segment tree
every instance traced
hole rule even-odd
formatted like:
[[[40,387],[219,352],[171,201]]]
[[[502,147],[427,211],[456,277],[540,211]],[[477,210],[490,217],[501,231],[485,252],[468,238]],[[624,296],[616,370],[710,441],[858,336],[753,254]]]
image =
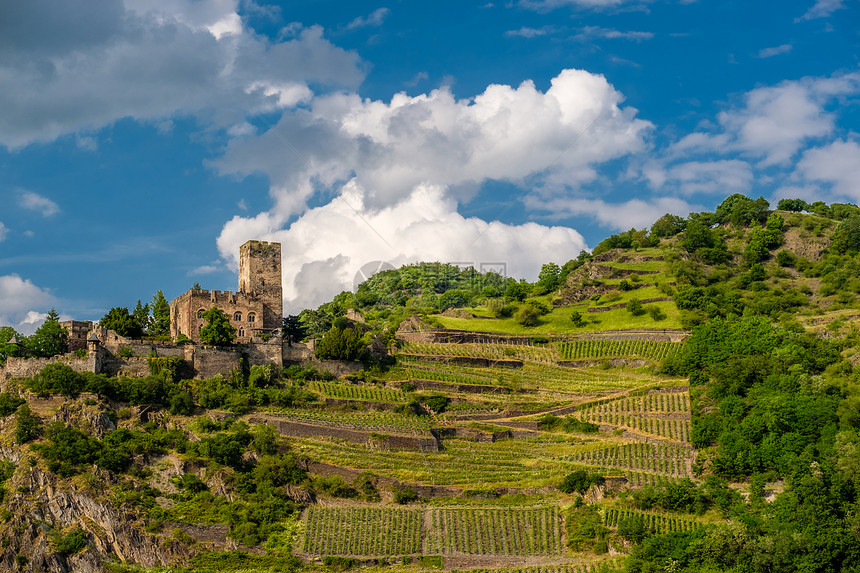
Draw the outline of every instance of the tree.
[[[148,333],[151,321],[150,314],[150,309],[149,304],[143,305],[139,298],[135,307],[131,313],[132,317],[142,334]]]
[[[736,193],[726,198],[717,208],[715,212],[717,220],[721,223],[730,222],[737,227],[741,227],[748,226],[754,222],[762,223],[766,218],[769,207],[769,203],[761,197],[755,201],[741,194]]]
[[[805,201],[801,199],[789,199],[785,198],[787,199],[782,199],[778,202],[777,209],[786,211],[795,212],[799,212],[808,210],[809,204]]]
[[[114,307],[105,315],[99,321],[99,325],[103,327],[114,331],[120,336],[132,338],[141,338],[143,331],[139,324],[126,307]]]
[[[366,348],[368,343],[355,327],[349,326],[334,325],[324,336],[315,343],[314,350],[317,357],[321,359],[344,360],[355,360]]]
[[[41,435],[41,421],[39,417],[33,414],[28,405],[25,403],[18,408],[15,432],[15,438],[18,444],[22,444],[30,441]]]
[[[20,344],[24,341],[24,337],[9,326],[2,326],[0,329],[0,364],[4,363],[8,356],[18,356],[20,352],[19,346],[7,343],[12,339],[13,335]]]
[[[152,319],[150,325],[150,333],[155,336],[167,336],[170,332],[170,307],[162,291],[158,290],[154,296],[150,306],[152,310]]]
[[[692,218],[692,216],[687,223],[683,245],[688,252],[695,252],[697,249],[713,247],[714,243],[713,233],[710,227],[706,222],[699,218]]]
[[[68,352],[68,332],[59,323],[59,316],[55,309],[51,309],[43,325],[38,328],[34,334],[27,339],[27,347],[31,353],[38,357],[50,357]]]
[[[218,346],[228,345],[232,344],[236,337],[236,329],[231,324],[228,316],[222,311],[216,307],[212,307],[202,315],[206,323],[199,331],[201,342]]]
[[[658,219],[651,227],[651,235],[660,238],[666,238],[674,236],[684,231],[686,227],[686,221],[682,217],[667,213]]]
[[[854,216],[840,222],[833,233],[831,246],[832,250],[838,253],[856,252],[860,250],[860,216]]]
[[[538,285],[543,288],[544,292],[551,292],[557,289],[560,283],[560,278],[561,268],[555,263],[551,262],[543,265],[538,277]]]
[[[289,315],[283,318],[282,329],[282,337],[287,340],[288,344],[291,346],[294,341],[298,342],[305,337],[305,328],[301,321],[299,316],[293,315]]]

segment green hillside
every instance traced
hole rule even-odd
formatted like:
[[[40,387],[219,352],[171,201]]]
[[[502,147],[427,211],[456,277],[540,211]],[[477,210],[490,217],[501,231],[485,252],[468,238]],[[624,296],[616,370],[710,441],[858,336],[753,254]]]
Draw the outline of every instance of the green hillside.
[[[151,377],[135,379],[80,375],[53,365],[31,379],[14,379],[0,396],[4,445],[20,452],[20,466],[6,468],[0,537],[27,562],[27,548],[16,541],[46,503],[34,471],[121,511],[159,551],[178,556],[173,571],[341,570],[356,567],[388,571],[452,570],[522,572],[650,571],[852,571],[860,561],[860,393],[858,385],[860,290],[860,209],[851,205],[782,201],[774,211],[765,201],[732,195],[710,213],[663,217],[651,228],[612,235],[589,253],[567,254],[567,264],[546,263],[535,284],[430,262],[378,273],[357,289],[292,319],[293,338],[312,340],[319,360],[348,359],[352,373],[338,377],[324,371],[328,361],[279,369],[257,366],[207,380],[184,380],[176,368],[154,363]],[[51,532],[50,542],[67,562],[97,553],[95,528],[83,522],[79,529]],[[99,557],[111,571],[147,570],[131,564]]]

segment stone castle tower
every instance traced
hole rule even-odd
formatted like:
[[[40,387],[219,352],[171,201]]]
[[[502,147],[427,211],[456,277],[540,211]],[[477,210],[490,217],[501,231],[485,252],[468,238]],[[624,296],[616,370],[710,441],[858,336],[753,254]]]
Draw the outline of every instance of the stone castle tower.
[[[171,301],[171,337],[175,339],[182,334],[199,343],[199,330],[204,324],[203,314],[212,307],[217,307],[227,314],[237,332],[237,342],[250,342],[254,336],[276,334],[282,328],[283,306],[283,296],[281,266],[281,243],[250,240],[240,247],[238,292],[195,289],[190,290]]]

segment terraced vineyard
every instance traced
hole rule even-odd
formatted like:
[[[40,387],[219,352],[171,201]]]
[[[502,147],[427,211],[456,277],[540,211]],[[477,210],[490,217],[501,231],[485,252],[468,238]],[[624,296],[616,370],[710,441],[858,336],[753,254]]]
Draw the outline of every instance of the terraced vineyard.
[[[555,555],[561,553],[560,521],[555,507],[461,508],[433,508],[423,509],[361,506],[331,507],[314,506],[309,509],[305,518],[305,534],[303,550],[307,554],[369,556],[417,554],[532,555]]]
[[[363,385],[313,381],[307,383],[308,389],[333,398],[373,402],[388,403],[401,403],[407,400],[407,395],[403,392],[397,389],[373,387]]]
[[[646,529],[651,532],[659,534],[690,531],[703,526],[701,522],[691,517],[685,517],[626,509],[610,508],[606,508],[604,516],[604,524],[609,527],[617,527],[619,522],[625,519],[634,518],[641,519]]]
[[[429,418],[424,417],[400,414],[386,411],[340,411],[317,409],[284,409],[279,411],[281,415],[293,421],[315,424],[324,424],[329,426],[365,430],[376,430],[386,432],[405,433],[429,432],[431,426]]]
[[[555,508],[516,508],[494,509],[472,508],[429,509],[427,538],[425,544],[425,552],[430,553],[500,554],[504,555],[557,554],[560,550],[560,535],[558,514]]]
[[[691,430],[689,392],[668,392],[658,391],[639,396],[630,396],[584,406],[578,410],[577,416],[584,421],[599,424],[606,424],[629,428],[635,431],[654,435],[689,444]]]
[[[402,354],[413,355],[482,358],[497,360],[514,359],[551,364],[556,362],[559,357],[555,349],[551,346],[538,346],[531,344],[472,343],[438,343],[408,342],[401,350]]]
[[[359,555],[363,556],[415,554],[421,552],[422,512],[417,509],[409,509],[374,507],[324,507],[312,506],[307,514],[303,549],[305,553],[324,555]]]
[[[542,346],[493,343],[449,343],[407,342],[397,356],[397,364],[380,376],[389,386],[312,381],[307,387],[328,397],[371,402],[404,404],[432,393],[450,397],[446,411],[431,418],[390,412],[284,411],[289,417],[390,433],[426,432],[432,428],[440,429],[441,451],[395,449],[386,452],[371,445],[321,437],[292,437],[287,439],[294,454],[333,466],[362,470],[403,483],[458,489],[533,491],[555,486],[572,471],[588,467],[609,476],[625,476],[628,487],[663,484],[689,477],[693,451],[689,444],[691,404],[684,380],[673,380],[655,373],[651,366],[634,368],[607,364],[576,366],[576,360],[615,358],[644,359],[653,363],[680,351],[682,343],[641,340],[576,340]],[[504,566],[502,559],[519,556],[548,565],[510,570],[525,573],[578,573],[592,570],[587,563],[558,563],[571,555],[565,546],[560,506],[517,507],[459,504],[404,509],[392,506],[317,508],[307,514],[304,552],[310,555],[338,555],[367,557],[423,554]],[[546,412],[569,415],[603,426],[603,431],[593,434],[539,431],[535,421]],[[699,525],[693,518],[638,512],[650,531],[687,531]],[[607,430],[606,426],[653,436],[667,441],[645,444]],[[511,436],[492,441],[475,437],[475,429],[511,428]],[[609,527],[634,514],[630,510],[613,508],[603,515]],[[397,532],[392,539],[381,539],[379,531]],[[522,364],[496,365],[493,361],[515,360]]]
[[[610,444],[596,448],[582,451],[569,456],[566,460],[600,468],[616,468],[633,470],[676,477],[689,477],[687,462],[691,455],[691,449],[672,445],[663,445],[634,442],[622,444]]]
[[[297,453],[325,463],[350,468],[367,468],[380,475],[406,482],[467,488],[486,487],[538,487],[553,486],[580,464],[566,460],[583,447],[564,436],[543,433],[532,437],[494,442],[474,442],[457,439],[444,440],[444,452],[378,451],[359,445],[333,441],[289,438],[291,448]]]
[[[416,357],[408,356],[401,359],[401,364],[410,379],[437,381],[450,384],[466,384],[495,386],[519,389],[571,392],[583,394],[595,394],[611,392],[629,388],[635,388],[661,379],[646,372],[628,372],[624,375],[596,367],[584,368],[571,368],[550,364],[526,362],[522,368],[472,367],[426,361]]]
[[[642,358],[657,362],[666,358],[677,354],[683,347],[683,343],[664,341],[636,340],[573,340],[555,344],[563,360],[582,360],[612,358]]]

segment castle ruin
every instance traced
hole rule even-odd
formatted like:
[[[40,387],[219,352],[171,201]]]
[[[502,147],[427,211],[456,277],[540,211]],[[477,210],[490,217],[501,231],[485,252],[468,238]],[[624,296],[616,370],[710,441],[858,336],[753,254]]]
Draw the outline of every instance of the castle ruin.
[[[281,266],[281,243],[250,240],[240,247],[238,292],[197,289],[191,289],[170,302],[171,336],[175,341],[181,333],[195,342],[200,342],[199,332],[205,323],[202,315],[211,308],[217,307],[227,315],[236,330],[238,343],[250,343],[254,337],[278,334],[282,328],[283,306],[283,296]]]

